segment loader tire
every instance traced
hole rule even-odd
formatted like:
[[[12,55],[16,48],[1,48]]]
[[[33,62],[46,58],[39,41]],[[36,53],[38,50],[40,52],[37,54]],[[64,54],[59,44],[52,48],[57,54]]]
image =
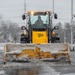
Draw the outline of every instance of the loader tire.
[[[6,63],[7,62],[4,62],[4,66]]]
[[[69,61],[68,62],[71,66],[71,61]]]
[[[30,43],[28,36],[26,36],[23,34],[22,34],[20,39],[20,43]]]

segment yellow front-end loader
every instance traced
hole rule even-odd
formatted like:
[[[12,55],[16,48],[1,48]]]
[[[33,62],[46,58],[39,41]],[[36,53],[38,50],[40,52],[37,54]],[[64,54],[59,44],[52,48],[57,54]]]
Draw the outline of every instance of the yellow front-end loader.
[[[44,60],[48,60],[57,59],[63,57],[67,58],[67,60],[70,64],[71,63],[70,58],[69,52],[70,52],[69,48],[69,44],[65,43],[60,43],[60,39],[57,34],[58,33],[54,32],[55,29],[59,29],[58,28],[57,26],[53,27],[52,24],[52,15],[53,13],[51,11],[37,12],[29,11],[29,12],[25,14],[22,17],[24,21],[24,18],[27,22],[27,25],[26,26],[22,26],[21,29],[25,31],[24,32],[21,36],[20,41],[22,43],[16,44],[6,44],[5,47],[4,62],[5,64],[8,61],[19,61],[21,60],[26,61],[37,60],[35,59]],[[54,14],[54,18],[57,19],[57,15],[55,12]]]

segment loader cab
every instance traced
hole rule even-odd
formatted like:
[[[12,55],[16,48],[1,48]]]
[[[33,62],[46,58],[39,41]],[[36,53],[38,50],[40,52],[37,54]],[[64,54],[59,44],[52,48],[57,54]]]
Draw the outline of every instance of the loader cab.
[[[51,13],[45,12],[32,12],[34,13],[30,12],[29,15],[29,21],[31,26],[34,31],[39,30],[37,31],[41,30],[42,30],[42,31],[47,29],[47,27],[49,24],[49,17],[50,19],[49,14]]]
[[[30,35],[31,35],[30,39],[31,37],[31,42],[34,43],[39,44],[44,43],[48,43],[48,27],[50,24],[50,20],[49,22],[50,18],[50,12],[31,12],[27,13],[29,14],[29,23],[30,21],[29,26],[29,30],[31,31]]]
[[[52,19],[51,14],[53,14],[49,11],[41,12],[35,12],[31,11],[27,13],[27,16],[23,15],[22,18],[25,19],[27,18],[27,25],[29,25],[25,28],[27,32],[27,35],[22,35],[21,38],[21,43],[22,43],[26,42],[24,43],[32,43],[39,44],[52,42],[52,30],[53,32],[52,23]],[[57,18],[57,16],[55,13],[54,17]],[[22,39],[22,37],[23,37],[23,38]],[[23,41],[23,42],[22,42],[22,41]]]

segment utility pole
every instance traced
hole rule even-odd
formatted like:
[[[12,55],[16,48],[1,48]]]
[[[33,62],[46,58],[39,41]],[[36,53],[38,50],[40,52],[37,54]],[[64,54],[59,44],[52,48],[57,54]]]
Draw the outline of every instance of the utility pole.
[[[53,9],[52,7],[53,11],[52,16],[53,17],[52,22],[52,24],[54,24],[54,0],[53,1],[53,7],[52,5]],[[52,25],[52,26],[53,26],[54,25]]]
[[[26,13],[26,0],[24,0],[24,13]]]
[[[24,14],[26,18],[26,0],[24,0]],[[25,27],[27,27],[26,24],[27,26],[26,21],[26,20],[25,18],[24,23]],[[26,30],[24,30],[24,33],[26,33]]]
[[[66,41],[66,37],[65,30],[65,26],[64,28],[64,44]]]
[[[53,1],[53,15],[54,13],[54,0]]]
[[[73,0],[71,0],[71,46],[73,43]]]
[[[67,24],[63,24],[65,25],[64,30],[64,43],[68,42],[67,41],[66,30],[67,30],[66,25]]]

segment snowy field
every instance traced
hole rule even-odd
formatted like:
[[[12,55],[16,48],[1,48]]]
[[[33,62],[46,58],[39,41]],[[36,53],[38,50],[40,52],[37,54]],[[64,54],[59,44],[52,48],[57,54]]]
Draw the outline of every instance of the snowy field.
[[[12,63],[12,65],[9,63],[5,65],[3,65],[3,61],[4,49],[4,45],[6,44],[2,43],[0,45],[0,75],[75,75],[75,51],[73,51],[70,53],[71,57],[71,60],[72,64],[71,65],[62,63],[59,64],[59,62],[55,63],[49,62],[45,63],[47,62],[35,62],[20,64],[22,63]]]
[[[0,45],[0,64],[4,63],[3,62],[4,50],[4,45],[6,44],[3,43],[1,44]]]

